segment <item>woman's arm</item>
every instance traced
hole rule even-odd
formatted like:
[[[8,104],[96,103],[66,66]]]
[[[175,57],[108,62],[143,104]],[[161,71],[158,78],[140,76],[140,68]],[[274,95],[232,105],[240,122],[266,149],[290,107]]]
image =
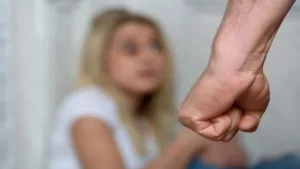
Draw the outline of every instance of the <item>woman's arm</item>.
[[[211,140],[209,148],[204,152],[202,152],[199,156],[202,162],[209,164],[211,164],[217,167],[223,168],[227,167],[238,168],[244,168],[249,165],[248,164],[248,156],[246,150],[243,145],[240,141],[238,137],[236,135],[231,141],[227,142],[212,142]]]
[[[72,131],[73,143],[82,166],[85,169],[123,169],[125,168],[122,162],[122,159],[119,153],[111,132],[107,125],[102,121],[96,118],[90,117],[86,117],[80,119],[74,123],[72,127]]]
[[[123,169],[125,168],[115,142],[113,138],[112,134],[110,130],[105,123],[98,119],[94,118],[83,118],[74,123],[72,128],[73,142],[81,163],[84,169]],[[204,139],[188,129],[184,129],[177,137],[163,152],[159,157],[143,169],[181,169],[185,168],[190,161],[193,155],[202,147],[204,148]]]
[[[156,160],[149,165],[150,166],[143,168],[146,169],[183,169],[187,167],[194,155],[198,154],[206,149],[207,141],[207,140],[190,130],[185,128],[183,128],[183,129],[175,138]]]

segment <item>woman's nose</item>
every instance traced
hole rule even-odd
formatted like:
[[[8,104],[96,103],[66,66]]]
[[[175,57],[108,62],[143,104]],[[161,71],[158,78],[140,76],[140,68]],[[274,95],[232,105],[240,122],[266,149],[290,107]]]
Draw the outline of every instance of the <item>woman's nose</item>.
[[[152,52],[148,51],[143,51],[145,52],[141,53],[141,60],[146,64],[153,64],[151,63],[155,62],[155,56]]]

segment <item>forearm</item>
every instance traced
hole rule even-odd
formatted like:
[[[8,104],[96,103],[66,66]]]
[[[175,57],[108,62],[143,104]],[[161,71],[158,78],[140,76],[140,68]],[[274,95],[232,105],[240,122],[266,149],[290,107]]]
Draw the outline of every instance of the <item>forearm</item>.
[[[195,148],[192,147],[194,146],[187,145],[179,139],[177,139],[166,148],[159,157],[148,166],[145,168],[142,169],[183,169],[187,167],[196,151],[195,152]]]
[[[212,53],[210,65],[214,68],[217,67],[224,72],[223,70],[255,73],[260,71],[273,40],[283,20],[295,1],[296,0],[230,0],[225,14],[214,41],[212,48]]]

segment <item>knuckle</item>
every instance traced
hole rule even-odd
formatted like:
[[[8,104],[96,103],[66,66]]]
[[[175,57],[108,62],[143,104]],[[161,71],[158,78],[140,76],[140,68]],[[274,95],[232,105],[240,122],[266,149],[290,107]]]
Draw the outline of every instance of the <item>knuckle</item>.
[[[201,135],[206,138],[213,141],[221,141],[223,139],[224,135],[223,133],[209,132],[211,133],[207,133],[203,134],[205,133],[201,134]]]
[[[195,123],[192,117],[184,114],[179,113],[181,114],[178,114],[178,120],[182,125],[191,129],[194,130],[195,126]]]
[[[223,129],[222,131],[218,131],[217,133],[217,130],[214,134],[214,137],[218,138],[216,139],[221,139],[221,136],[222,138],[226,130],[225,128],[225,130]]]
[[[201,134],[200,132],[200,135],[209,140],[217,142],[221,140],[221,138],[217,136],[209,134]]]

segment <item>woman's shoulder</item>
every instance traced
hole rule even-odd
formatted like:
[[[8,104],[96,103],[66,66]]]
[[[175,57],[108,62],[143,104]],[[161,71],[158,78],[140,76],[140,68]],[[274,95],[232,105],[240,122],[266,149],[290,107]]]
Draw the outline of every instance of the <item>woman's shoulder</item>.
[[[63,118],[72,121],[81,117],[94,117],[99,118],[104,121],[110,125],[114,125],[116,123],[117,115],[116,106],[112,98],[105,93],[101,88],[94,86],[88,86],[90,87],[81,88],[73,91],[66,96],[60,104],[58,110],[59,115]]]
[[[70,93],[64,98],[63,103],[73,103],[71,104],[78,103],[80,104],[85,103],[92,103],[97,102],[98,105],[100,101],[102,105],[105,104],[113,104],[113,102],[112,98],[108,96],[102,88],[94,86],[87,86],[89,87],[80,88],[75,90]]]

